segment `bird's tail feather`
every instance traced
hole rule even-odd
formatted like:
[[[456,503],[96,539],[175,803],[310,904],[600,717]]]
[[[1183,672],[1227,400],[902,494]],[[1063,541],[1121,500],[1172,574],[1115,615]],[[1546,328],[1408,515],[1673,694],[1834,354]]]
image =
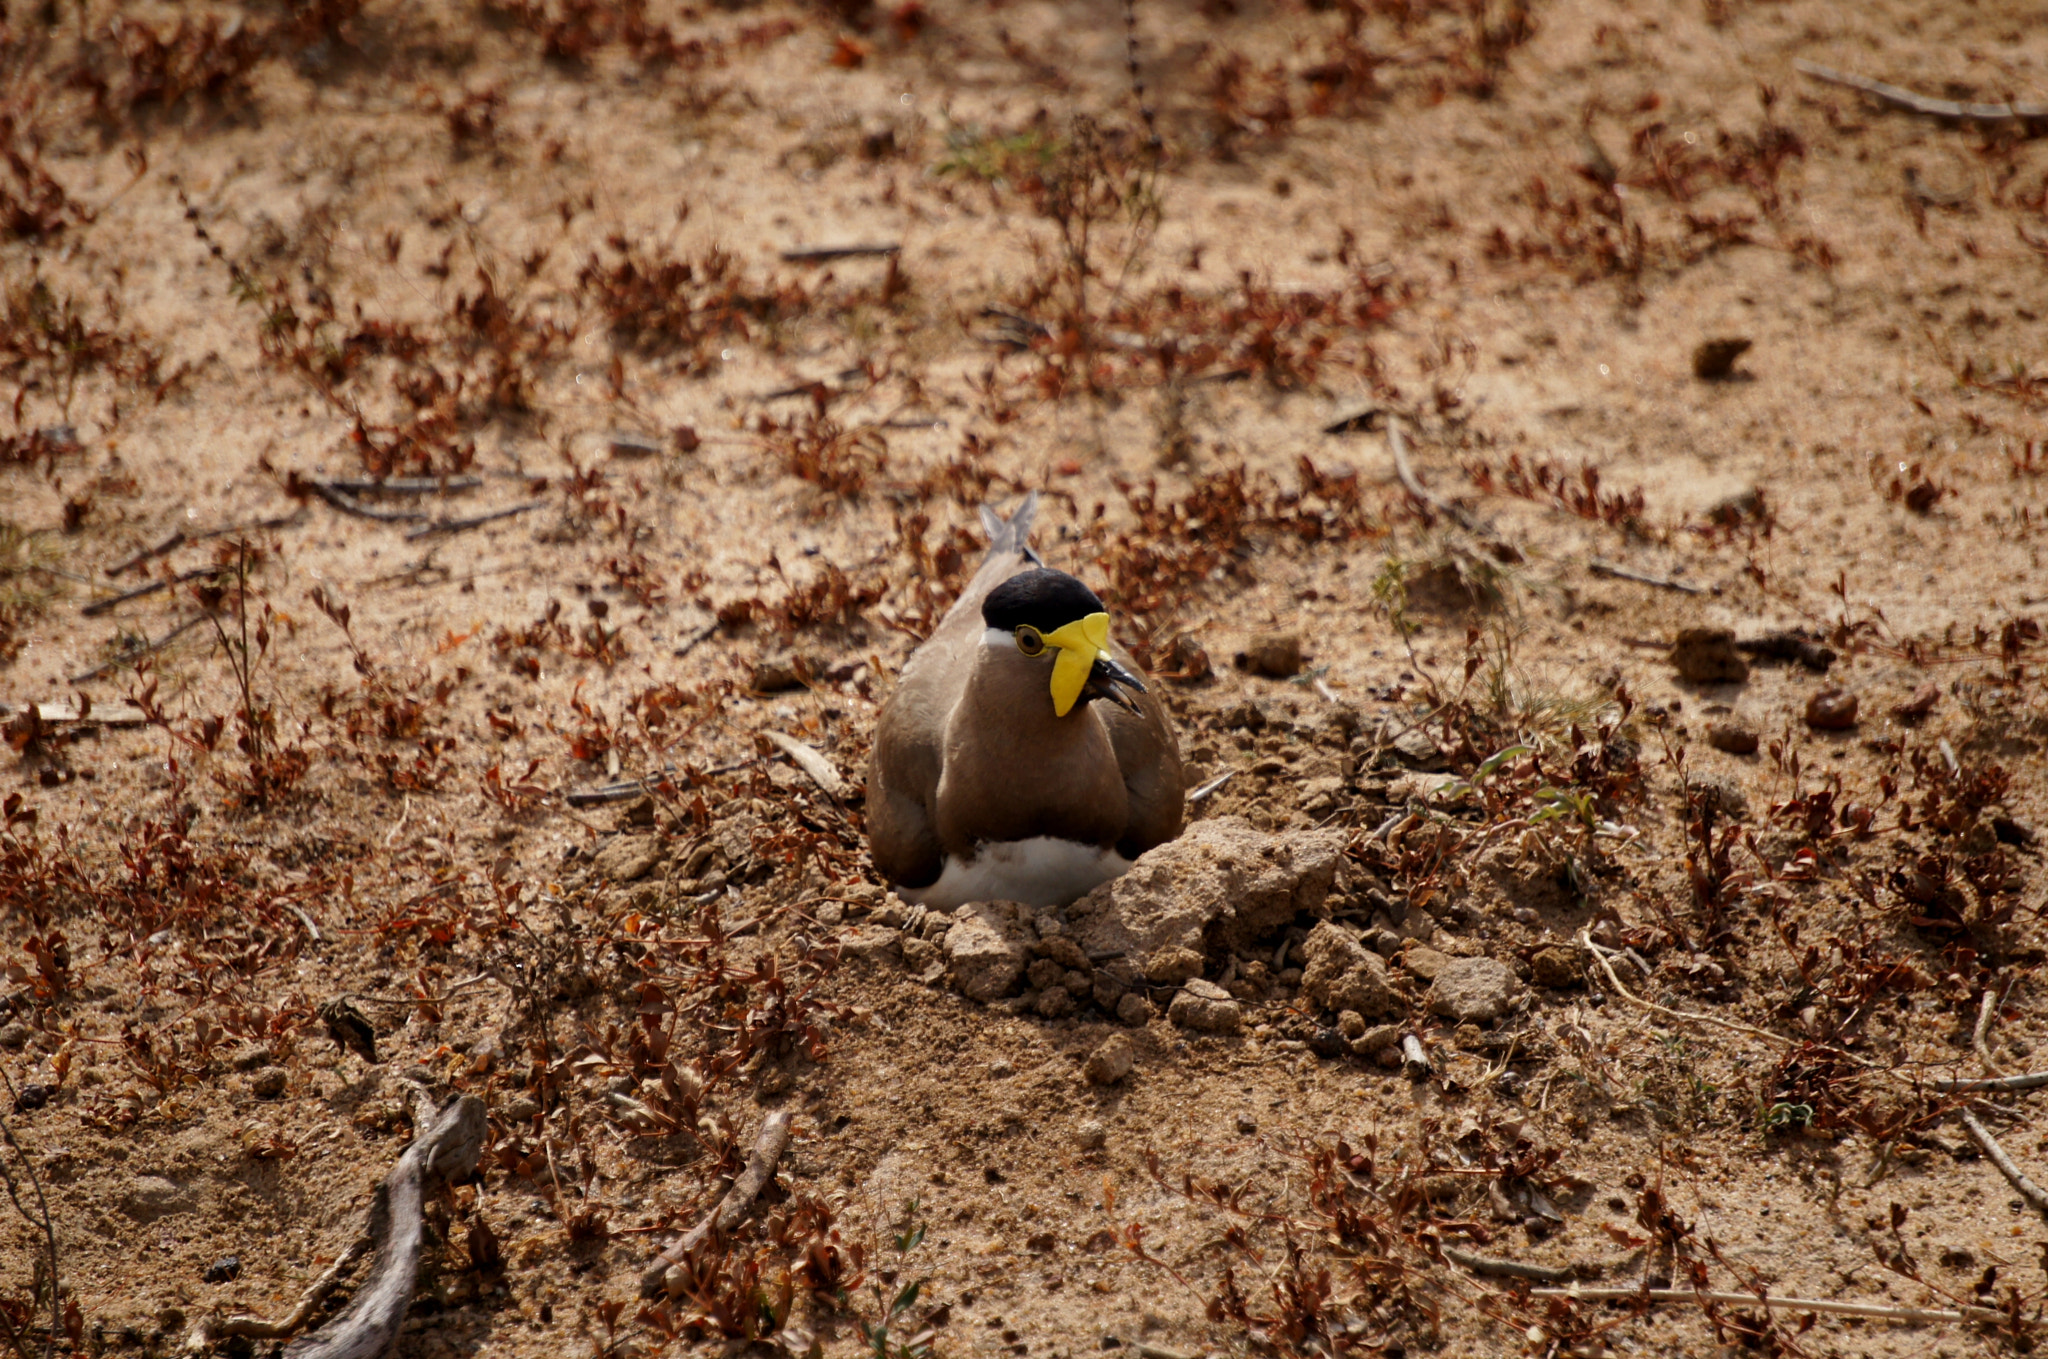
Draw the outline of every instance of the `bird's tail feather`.
[[[991,506],[983,505],[980,509],[980,516],[990,539],[988,556],[992,558],[1011,553],[1019,553],[1032,562],[1042,565],[1042,561],[1028,543],[1039,500],[1039,492],[1030,491],[1015,511],[1005,520]]]

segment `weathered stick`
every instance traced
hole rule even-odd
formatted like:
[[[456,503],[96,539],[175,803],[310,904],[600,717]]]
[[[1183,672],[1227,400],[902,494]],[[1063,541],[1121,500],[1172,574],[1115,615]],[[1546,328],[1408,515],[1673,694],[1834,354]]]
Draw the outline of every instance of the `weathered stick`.
[[[475,1170],[487,1133],[484,1101],[465,1094],[440,1111],[414,1141],[374,1194],[370,1215],[370,1235],[377,1243],[377,1256],[370,1274],[349,1307],[321,1330],[286,1347],[286,1359],[382,1359],[394,1346],[414,1291],[424,1235],[423,1201],[429,1182],[464,1176]]]
[[[1386,412],[1387,438],[1398,480],[1410,497],[1425,508],[1435,512],[1469,530],[1472,526],[1469,517],[1461,510],[1429,491],[1419,480],[1408,461],[1406,441],[1402,431],[1400,418],[1391,412]]]
[[[780,750],[826,793],[836,800],[844,801],[852,791],[846,781],[823,754],[810,745],[778,731],[766,730],[762,734]]]
[[[851,258],[884,257],[898,254],[902,248],[900,243],[861,244],[799,248],[782,251],[780,257],[784,262],[801,263],[822,263]]]
[[[1801,1311],[1917,1323],[1967,1321],[2002,1324],[2009,1320],[2005,1313],[1985,1308],[1969,1307],[1957,1310],[1925,1309],[1791,1297],[1768,1296],[1736,1292],[1608,1287],[1604,1288],[1546,1288],[1529,1290],[1532,1298],[1562,1298],[1580,1301],[1636,1301],[1691,1303],[1711,1302],[1763,1307],[1776,1310]]]
[[[645,1299],[660,1296],[666,1291],[666,1276],[671,1269],[687,1260],[713,1232],[728,1233],[746,1219],[758,1197],[772,1179],[791,1138],[790,1112],[778,1109],[763,1122],[747,1166],[722,1199],[699,1223],[661,1252],[642,1277],[640,1293]]]
[[[350,515],[380,522],[418,522],[428,517],[423,512],[411,510],[385,510],[365,505],[323,482],[315,480],[300,480],[297,485],[312,492],[333,508]]]
[[[249,1314],[234,1315],[215,1326],[202,1325],[185,1347],[187,1353],[198,1353],[219,1340],[237,1336],[260,1340],[286,1339],[294,1335],[307,1323],[318,1308],[375,1243],[366,1233],[353,1242],[305,1291],[291,1313],[276,1322]]]
[[[2038,1072],[1987,1079],[1961,1079],[1930,1081],[1931,1088],[1940,1093],[1960,1093],[1977,1094],[2014,1092],[2048,1086],[2048,1072]]]
[[[2048,104],[2007,103],[2003,104],[1964,103],[1930,97],[1905,88],[1844,72],[1803,60],[1794,60],[1795,69],[1814,79],[1855,89],[1893,107],[1924,116],[1993,125],[2048,122]]]
[[[406,541],[414,541],[434,536],[457,533],[542,507],[547,502],[535,500],[464,518],[436,520],[406,534]]]
[[[1637,583],[1695,596],[1710,593],[1707,589],[1670,578],[1638,572],[1597,559],[1588,561],[1588,570],[1592,575]]]
[[[83,606],[80,611],[82,616],[92,617],[107,613],[123,604],[189,581],[218,574],[219,567],[203,567],[189,570],[171,578],[157,580],[105,599],[97,600]]]
[[[1988,1030],[1997,1007],[1997,1000],[1993,990],[1988,986],[1980,1000],[1979,1012],[1973,1029],[1972,1044],[1986,1078],[1998,1078],[2005,1074],[1991,1058],[1988,1047]]]
[[[2005,1177],[2032,1208],[2044,1218],[2048,1220],[2048,1193],[2026,1176],[2010,1158],[1995,1138],[1971,1112],[1964,1110],[1961,1115],[1964,1128],[1983,1153]]]
[[[1582,930],[1578,939],[1599,965],[1616,993],[1628,1003],[1675,1021],[1706,1024],[1764,1039],[1784,1047],[1797,1046],[1793,1040],[1753,1026],[1700,1013],[1677,1011],[1635,996],[1619,979],[1608,960],[1604,948],[1591,942],[1588,931]]]
[[[1444,1246],[1443,1253],[1446,1259],[1481,1276],[1522,1279],[1550,1283],[1567,1283],[1575,1276],[1570,1268],[1548,1267],[1475,1255]]]
[[[156,641],[146,642],[95,668],[71,677],[67,682],[74,685],[94,680],[111,671],[159,651],[181,635],[207,621],[210,615],[201,613],[185,621]]]
[[[359,478],[330,478],[321,483],[333,489],[351,495],[375,494],[396,495],[428,495],[471,490],[482,486],[482,478],[473,474],[446,478],[422,477],[396,477],[383,479]]]

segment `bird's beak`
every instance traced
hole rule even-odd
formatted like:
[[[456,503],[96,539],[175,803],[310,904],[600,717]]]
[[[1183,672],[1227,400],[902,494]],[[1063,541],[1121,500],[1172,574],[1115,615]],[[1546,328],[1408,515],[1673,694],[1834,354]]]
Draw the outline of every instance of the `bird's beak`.
[[[1147,689],[1138,677],[1106,655],[1101,655],[1095,661],[1081,694],[1082,702],[1100,698],[1111,701],[1134,713],[1140,711],[1137,702],[1127,690],[1142,694]]]

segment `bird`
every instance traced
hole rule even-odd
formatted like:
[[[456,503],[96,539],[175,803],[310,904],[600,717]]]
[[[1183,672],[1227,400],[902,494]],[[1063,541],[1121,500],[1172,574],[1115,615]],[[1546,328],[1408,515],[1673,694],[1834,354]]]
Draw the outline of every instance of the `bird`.
[[[991,547],[976,574],[927,639],[910,656],[877,721],[868,767],[867,824],[874,865],[904,899],[943,912],[974,901],[1015,901],[1037,909],[1063,906],[1126,871],[1142,852],[1178,837],[1185,823],[1184,771],[1177,739],[1157,694],[1147,687],[1132,656],[1110,637],[1111,619],[1100,598],[1077,577],[1048,567],[1028,543],[1039,498],[1032,491],[1008,520],[983,507]]]

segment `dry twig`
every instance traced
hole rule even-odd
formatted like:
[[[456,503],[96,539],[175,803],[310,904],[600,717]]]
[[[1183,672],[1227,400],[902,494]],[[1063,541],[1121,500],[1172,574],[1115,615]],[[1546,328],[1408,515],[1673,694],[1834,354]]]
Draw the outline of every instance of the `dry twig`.
[[[1679,581],[1675,579],[1642,573],[1608,563],[1599,559],[1588,561],[1588,571],[1595,576],[1632,582],[1695,596],[1710,593],[1706,588]]]
[[[2014,1092],[2048,1086],[2048,1072],[2038,1072],[1987,1079],[1956,1079],[1931,1081],[1931,1088],[1940,1093],[1988,1094]]]
[[[406,541],[415,541],[430,537],[461,532],[506,518],[522,514],[542,507],[547,502],[535,500],[463,518],[436,520],[406,534]]]
[[[1760,1038],[1784,1047],[1798,1046],[1793,1040],[1747,1024],[1699,1013],[1678,1011],[1635,996],[1621,981],[1609,962],[1606,950],[1591,941],[1588,930],[1580,930],[1579,941],[1599,965],[1617,995],[1634,1006],[1678,1022],[1701,1023]]]
[[[1999,1078],[2005,1074],[1991,1058],[1988,1048],[1988,1030],[1997,1008],[1997,998],[1993,990],[1988,986],[1980,1000],[1979,1012],[1973,1029],[1972,1044],[1986,1077]]]
[[[1548,1267],[1475,1255],[1446,1246],[1442,1249],[1445,1258],[1481,1276],[1520,1279],[1551,1283],[1568,1283],[1574,1276],[1573,1269],[1561,1267]]]
[[[642,1276],[641,1297],[657,1297],[666,1291],[668,1272],[695,1252],[713,1232],[726,1233],[738,1226],[749,1215],[757,1198],[772,1179],[791,1138],[790,1112],[782,1109],[768,1115],[761,1128],[747,1166],[722,1199],[699,1223],[665,1249]]]
[[[2048,123],[2048,104],[2005,103],[2001,104],[1965,103],[1931,97],[1897,86],[1844,72],[1804,60],[1794,60],[1794,68],[1811,78],[1855,89],[1893,107],[1924,116],[1983,124],[2000,125]]]
[[[1983,1153],[2035,1211],[2048,1221],[2048,1193],[2026,1176],[2012,1160],[1995,1138],[1971,1112],[1965,1110],[1960,1113],[1965,1130]]]
[[[1770,1296],[1737,1292],[1609,1287],[1605,1288],[1546,1288],[1529,1290],[1532,1298],[1560,1298],[1578,1301],[1633,1301],[1695,1303],[1711,1302],[1789,1311],[1801,1311],[1913,1323],[1970,1321],[2005,1325],[2010,1319],[2004,1313],[1986,1308],[1968,1307],[1957,1310],[1924,1309],[1807,1298]]]
[[[778,731],[766,730],[761,734],[780,750],[829,796],[840,801],[846,800],[852,791],[847,782],[826,757],[812,746]]]
[[[181,635],[207,621],[211,615],[200,613],[180,624],[162,637],[152,642],[147,641],[92,669],[71,677],[67,682],[76,685],[95,680],[112,671],[131,664],[162,649]]]

